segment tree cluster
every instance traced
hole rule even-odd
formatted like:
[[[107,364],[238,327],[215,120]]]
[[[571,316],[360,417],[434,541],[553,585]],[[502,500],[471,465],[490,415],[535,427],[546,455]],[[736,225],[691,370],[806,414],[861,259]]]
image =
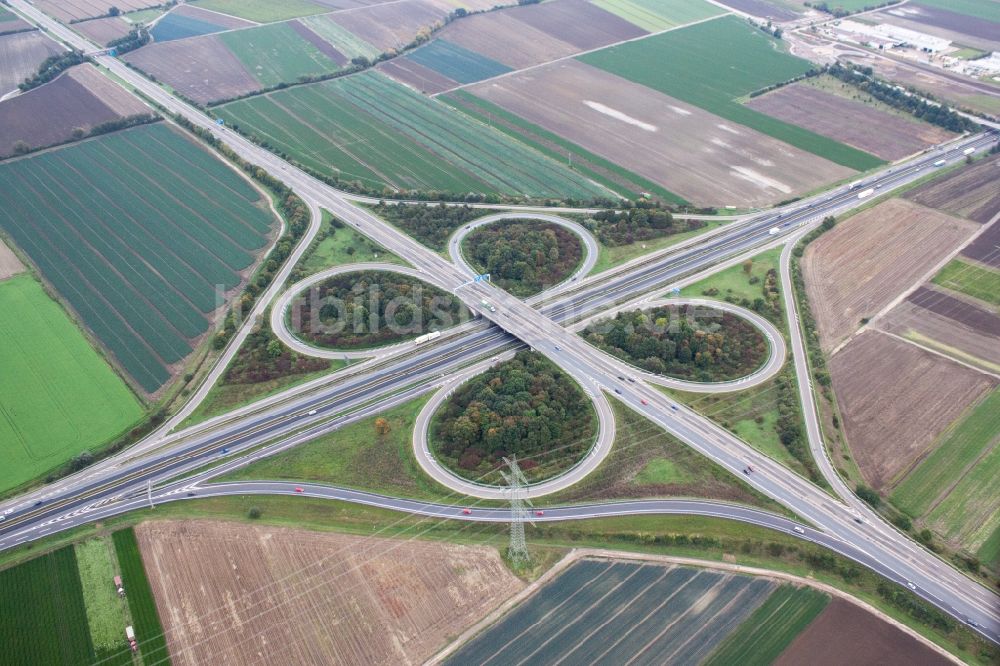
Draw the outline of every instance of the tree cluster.
[[[250,333],[227,369],[224,378],[225,384],[253,384],[291,375],[310,373],[328,369],[330,365],[329,360],[300,355],[288,348],[278,340],[268,326],[262,326]]]
[[[875,79],[871,68],[846,65],[837,62],[828,69],[829,73],[837,78],[855,86],[879,100],[895,108],[903,110],[925,121],[953,132],[975,131],[977,125],[967,118],[958,114],[946,105],[927,101],[924,95],[919,95],[895,85]]]
[[[529,477],[570,465],[591,446],[596,428],[589,403],[571,378],[538,353],[519,352],[512,360],[497,365],[458,388],[442,409],[434,425],[432,442],[440,457],[458,472],[470,478],[479,479],[502,464],[502,457],[516,455],[521,467]]]
[[[669,212],[655,206],[636,206],[618,210],[607,210],[596,213],[582,223],[604,244],[610,246],[627,245],[636,242],[645,241],[699,228],[705,225],[702,220],[675,220]]]
[[[147,29],[142,26],[137,26],[132,28],[127,35],[111,41],[106,44],[107,48],[115,50],[118,56],[137,49],[148,44],[151,38]]]
[[[340,349],[368,348],[393,343],[425,333],[450,327],[468,318],[469,314],[457,297],[438,288],[409,276],[383,271],[359,271],[334,276],[318,284],[293,302],[293,325],[297,316],[301,324],[300,336],[318,345]]]
[[[19,89],[23,92],[37,87],[54,79],[65,70],[76,65],[82,64],[88,60],[80,51],[71,50],[66,52],[50,56],[40,64],[35,74],[27,78],[19,85]]]
[[[599,321],[587,327],[583,333],[586,340],[597,347],[653,373],[693,379],[699,381],[723,381],[747,375],[759,366],[767,355],[767,343],[758,330],[743,319],[726,312],[716,312],[717,316],[700,321],[696,318],[692,321],[672,308],[663,307],[644,311],[620,312],[614,319]]]
[[[540,292],[546,287],[562,281],[578,264],[582,257],[582,243],[572,231],[554,224],[531,221],[510,220],[478,228],[465,239],[466,251],[473,264],[492,276],[490,280],[516,296],[528,296]]]
[[[445,250],[450,235],[462,225],[482,215],[482,211],[466,206],[458,206],[411,204],[388,204],[382,202],[374,208],[375,214],[392,223],[423,244],[435,250]]]

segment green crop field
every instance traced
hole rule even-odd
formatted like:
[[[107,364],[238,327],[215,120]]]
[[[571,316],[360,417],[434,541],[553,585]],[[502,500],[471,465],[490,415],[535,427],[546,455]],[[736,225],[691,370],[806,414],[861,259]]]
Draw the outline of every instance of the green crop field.
[[[195,340],[209,330],[209,314],[220,306],[219,294],[240,284],[240,272],[252,264],[255,253],[263,247],[275,219],[257,190],[208,152],[162,123],[110,135],[0,166],[0,189],[6,194],[0,212],[0,226],[24,250],[95,335],[143,389],[152,393],[170,378],[168,366],[189,355]]]
[[[580,560],[533,594],[530,598],[449,657],[448,664],[562,663],[698,663],[770,595],[774,583],[744,576],[726,576],[718,572],[649,564]]]
[[[811,588],[797,588],[785,584],[777,590],[719,646],[706,662],[706,666],[766,666],[772,663],[785,649],[825,608],[829,600],[829,596]]]
[[[1000,271],[994,270],[959,259],[953,259],[931,280],[936,284],[954,290],[995,305],[1000,305]]]
[[[535,150],[379,74],[367,73],[311,85],[298,87],[227,104],[216,109],[226,122],[262,139],[308,167],[348,182],[357,181],[367,187],[436,190],[459,194],[469,192],[497,192],[514,196],[592,198],[609,192]]]
[[[124,629],[129,623],[126,611],[126,601],[119,597],[112,583],[114,576],[118,574],[110,540],[101,537],[76,544],[75,550],[92,644],[99,659],[110,659],[125,662],[129,652]]]
[[[196,0],[190,4],[206,9],[228,14],[249,20],[264,23],[285,20],[308,15],[324,13],[330,11],[330,7],[304,0],[282,0],[278,2],[271,0]]]
[[[133,529],[129,528],[115,532],[112,536],[121,573],[127,592],[127,598],[143,663],[147,666],[169,665],[170,661],[165,638],[153,595],[144,567],[141,555]]]
[[[702,0],[593,0],[593,3],[645,30],[655,32],[722,14],[725,10]]]
[[[316,47],[298,34],[285,22],[250,29],[221,33],[219,37],[246,68],[265,88],[281,83],[294,82],[303,76],[319,76],[337,71],[340,67]]]
[[[876,157],[805,129],[776,119],[743,106],[738,100],[754,91],[802,75],[814,66],[808,61],[785,53],[776,40],[734,16],[726,16],[692,26],[579,56],[581,61],[688,102],[727,119],[741,124],[842,165],[861,171],[873,168],[884,163]]]
[[[301,23],[331,44],[348,58],[365,57],[371,60],[379,56],[381,52],[379,48],[367,42],[334,21],[330,15],[319,15],[300,19]]]
[[[0,365],[3,377],[0,387],[0,455],[5,463],[0,468],[0,491],[10,489],[39,476],[85,450],[99,445],[121,433],[142,416],[143,410],[135,396],[94,349],[60,306],[50,299],[41,286],[31,275],[25,274],[0,282]]]
[[[996,502],[1000,494],[1000,451],[1000,443],[994,438],[994,444],[959,481],[940,504],[928,515],[927,522],[947,539],[962,546],[974,554],[992,541],[991,537],[1000,526],[1000,505]]]
[[[913,517],[920,517],[930,510],[943,493],[947,492],[965,470],[983,455],[1000,437],[1000,389],[993,391],[953,428],[946,432],[931,454],[905,478],[892,493],[892,500],[898,507]]]
[[[82,588],[79,580],[77,562],[73,547],[69,546],[0,572],[0,661],[9,666],[47,666],[53,664],[92,664],[96,657],[91,643]]]
[[[437,39],[407,55],[407,59],[427,67],[453,80],[463,84],[478,81],[511,71],[511,68],[498,62],[445,40]]]

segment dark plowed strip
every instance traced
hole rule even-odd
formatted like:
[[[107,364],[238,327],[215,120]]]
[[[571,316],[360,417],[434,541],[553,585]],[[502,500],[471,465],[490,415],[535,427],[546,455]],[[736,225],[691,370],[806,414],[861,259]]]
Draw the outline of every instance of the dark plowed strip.
[[[1000,336],[1000,316],[977,306],[944,293],[920,286],[914,293],[909,296],[907,300],[925,309],[985,333],[996,336]]]
[[[962,251],[962,255],[987,265],[1000,269],[1000,220],[988,228],[974,241]]]
[[[296,20],[289,22],[290,27],[298,34],[309,42],[340,67],[344,66],[350,61],[347,57],[306,26]]]

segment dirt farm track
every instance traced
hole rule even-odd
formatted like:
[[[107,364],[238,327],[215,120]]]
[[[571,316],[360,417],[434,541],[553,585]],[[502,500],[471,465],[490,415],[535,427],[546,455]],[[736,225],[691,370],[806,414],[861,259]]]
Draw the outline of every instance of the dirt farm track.
[[[417,541],[402,541],[210,521],[145,522],[135,530],[150,579],[174,664],[391,664],[420,663],[525,585],[508,571],[495,549]]]

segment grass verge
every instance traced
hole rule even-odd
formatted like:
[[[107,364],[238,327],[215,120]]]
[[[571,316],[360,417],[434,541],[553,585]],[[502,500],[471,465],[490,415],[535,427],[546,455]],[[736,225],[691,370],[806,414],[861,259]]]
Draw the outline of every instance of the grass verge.
[[[117,557],[127,591],[128,604],[132,615],[142,661],[147,666],[170,663],[170,658],[155,602],[133,529],[131,527],[115,532],[112,536]]]

